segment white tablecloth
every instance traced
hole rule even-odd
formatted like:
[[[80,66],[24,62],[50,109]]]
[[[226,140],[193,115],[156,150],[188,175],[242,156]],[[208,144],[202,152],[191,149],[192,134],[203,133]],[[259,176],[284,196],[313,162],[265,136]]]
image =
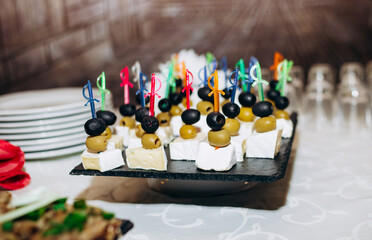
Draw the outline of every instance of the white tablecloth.
[[[123,239],[143,240],[184,239],[218,239],[222,240],[233,239],[289,239],[294,240],[301,239],[372,240],[372,143],[371,136],[350,136],[339,133],[310,131],[302,127],[297,133],[294,151],[284,179],[272,184],[262,184],[244,192],[235,195],[212,198],[199,198],[200,205],[171,203],[176,202],[193,203],[193,200],[153,193],[148,189],[132,189],[124,187],[118,189],[124,196],[128,190],[135,192],[130,196],[123,197],[127,203],[114,203],[96,200],[90,201],[90,203],[116,213],[119,218],[129,219],[134,223],[134,227]],[[79,156],[75,155],[54,160],[26,162],[26,171],[31,174],[32,182],[23,192],[41,186],[45,186],[71,199],[79,195],[88,196],[89,199],[105,199],[108,191],[115,196],[110,185],[125,180],[118,178],[75,176],[68,176],[69,171],[80,162]],[[241,203],[242,207],[231,207],[230,202],[235,202],[234,206]],[[95,190],[89,190],[92,184],[96,185]],[[156,202],[151,204],[141,203],[141,199],[145,202]],[[207,206],[209,201],[217,206]]]

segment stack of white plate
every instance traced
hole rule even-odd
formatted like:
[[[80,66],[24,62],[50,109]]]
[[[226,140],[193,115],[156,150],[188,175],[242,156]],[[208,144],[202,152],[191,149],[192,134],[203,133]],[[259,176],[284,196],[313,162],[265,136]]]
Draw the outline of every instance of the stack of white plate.
[[[83,126],[86,121],[92,117],[91,114],[90,105],[84,106],[87,101],[82,94],[82,88],[61,88],[57,89],[42,90],[19,92],[0,96],[0,139],[6,140],[15,145],[20,147],[25,153],[26,160],[52,158],[79,152],[85,150],[85,140],[87,136]],[[113,104],[111,95],[106,95],[106,110],[112,109]],[[97,89],[93,89],[94,97],[100,100]],[[100,103],[95,103],[96,110],[100,109]]]

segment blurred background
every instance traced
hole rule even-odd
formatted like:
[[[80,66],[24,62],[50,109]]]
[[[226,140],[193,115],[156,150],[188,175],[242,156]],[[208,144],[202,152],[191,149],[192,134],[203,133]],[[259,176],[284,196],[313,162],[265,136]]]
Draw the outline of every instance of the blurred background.
[[[357,61],[364,66],[372,57],[372,0],[330,0],[325,1],[313,0],[249,0],[204,0],[173,1],[167,0],[54,0],[2,0],[0,10],[0,94],[22,90],[70,86],[83,86],[88,79],[94,80],[102,71],[106,72],[108,87],[114,93],[116,106],[120,103],[119,72],[126,65],[131,66],[136,59],[140,61],[144,72],[149,73],[157,70],[157,64],[168,59],[171,54],[185,48],[193,48],[200,54],[210,51],[218,58],[226,56],[231,68],[241,56],[247,61],[251,55],[256,56],[265,68],[272,64],[274,51],[280,51],[286,58],[294,60],[295,64],[303,67],[306,76],[309,69],[314,63],[327,63],[337,70],[344,62]]]

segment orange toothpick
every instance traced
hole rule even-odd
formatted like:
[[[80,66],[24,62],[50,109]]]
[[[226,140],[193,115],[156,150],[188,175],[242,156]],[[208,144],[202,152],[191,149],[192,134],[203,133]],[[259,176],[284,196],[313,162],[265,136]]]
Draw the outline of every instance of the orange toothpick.
[[[284,58],[282,54],[276,51],[274,54],[274,60],[273,65],[270,66],[270,70],[273,71],[273,79],[277,81],[278,79],[278,74],[279,76],[277,69],[278,65],[284,60]]]
[[[223,96],[224,95],[226,94],[221,90],[218,89],[218,74],[216,69],[209,77],[208,80],[208,85],[211,90],[213,90],[207,95],[209,96],[214,95],[214,110],[215,112],[219,112],[219,94],[220,92]],[[214,86],[211,85],[211,80],[213,76],[213,78]]]

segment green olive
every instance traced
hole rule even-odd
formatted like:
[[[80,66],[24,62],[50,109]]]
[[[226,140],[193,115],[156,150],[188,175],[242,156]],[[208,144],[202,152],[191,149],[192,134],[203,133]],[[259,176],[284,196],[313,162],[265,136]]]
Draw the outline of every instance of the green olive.
[[[288,120],[290,119],[289,116],[288,112],[287,112],[283,110],[277,110],[274,112],[274,116],[278,119],[284,119]]]
[[[172,106],[169,112],[171,116],[177,116],[182,114],[182,110],[179,106],[175,105],[172,105]]]
[[[140,138],[146,133],[143,129],[141,124],[137,124],[139,125],[136,125],[135,129],[135,133],[138,138]]]
[[[184,124],[180,129],[180,136],[184,139],[191,139],[196,137],[197,133],[197,129],[194,127],[196,126]]]
[[[142,136],[141,141],[143,148],[148,149],[154,149],[160,147],[161,143],[160,139],[159,138],[156,134],[152,134],[146,133]]]
[[[237,119],[231,118],[226,118],[225,122],[225,126],[224,124],[223,129],[225,129],[229,132],[231,136],[235,136],[238,135],[240,127],[240,123]]]
[[[185,98],[184,99],[183,97],[182,104],[186,109],[187,107],[187,99]],[[192,100],[190,100],[190,107],[193,103]]]
[[[255,116],[252,111],[252,108],[250,107],[241,107],[240,112],[237,118],[242,121],[247,122],[253,122],[255,118]]]
[[[106,137],[106,139],[110,139],[112,135],[112,132],[110,128],[108,127],[106,127],[105,131],[101,134],[99,134]]]
[[[169,126],[170,122],[170,114],[167,112],[163,112],[159,113],[156,117],[157,118],[159,122],[159,126]]]
[[[230,144],[230,142],[231,138],[229,133],[226,129],[222,129],[220,130],[214,131],[212,130],[208,132],[208,141],[210,145],[217,147],[224,147]]]
[[[106,136],[99,135],[97,136],[88,136],[86,140],[86,147],[87,147],[89,152],[97,153],[98,152],[105,151],[107,146],[107,140]]]
[[[257,120],[254,125],[254,129],[258,132],[261,133],[270,131],[276,129],[276,120],[274,117],[270,117],[264,117]]]
[[[129,129],[133,129],[135,126],[135,119],[131,117],[126,117],[128,116],[124,117],[120,120],[119,125],[121,126],[125,126],[131,128]]]
[[[201,114],[202,115],[207,115],[213,111],[213,104],[211,102],[207,101],[202,101],[197,104],[197,109]]]

